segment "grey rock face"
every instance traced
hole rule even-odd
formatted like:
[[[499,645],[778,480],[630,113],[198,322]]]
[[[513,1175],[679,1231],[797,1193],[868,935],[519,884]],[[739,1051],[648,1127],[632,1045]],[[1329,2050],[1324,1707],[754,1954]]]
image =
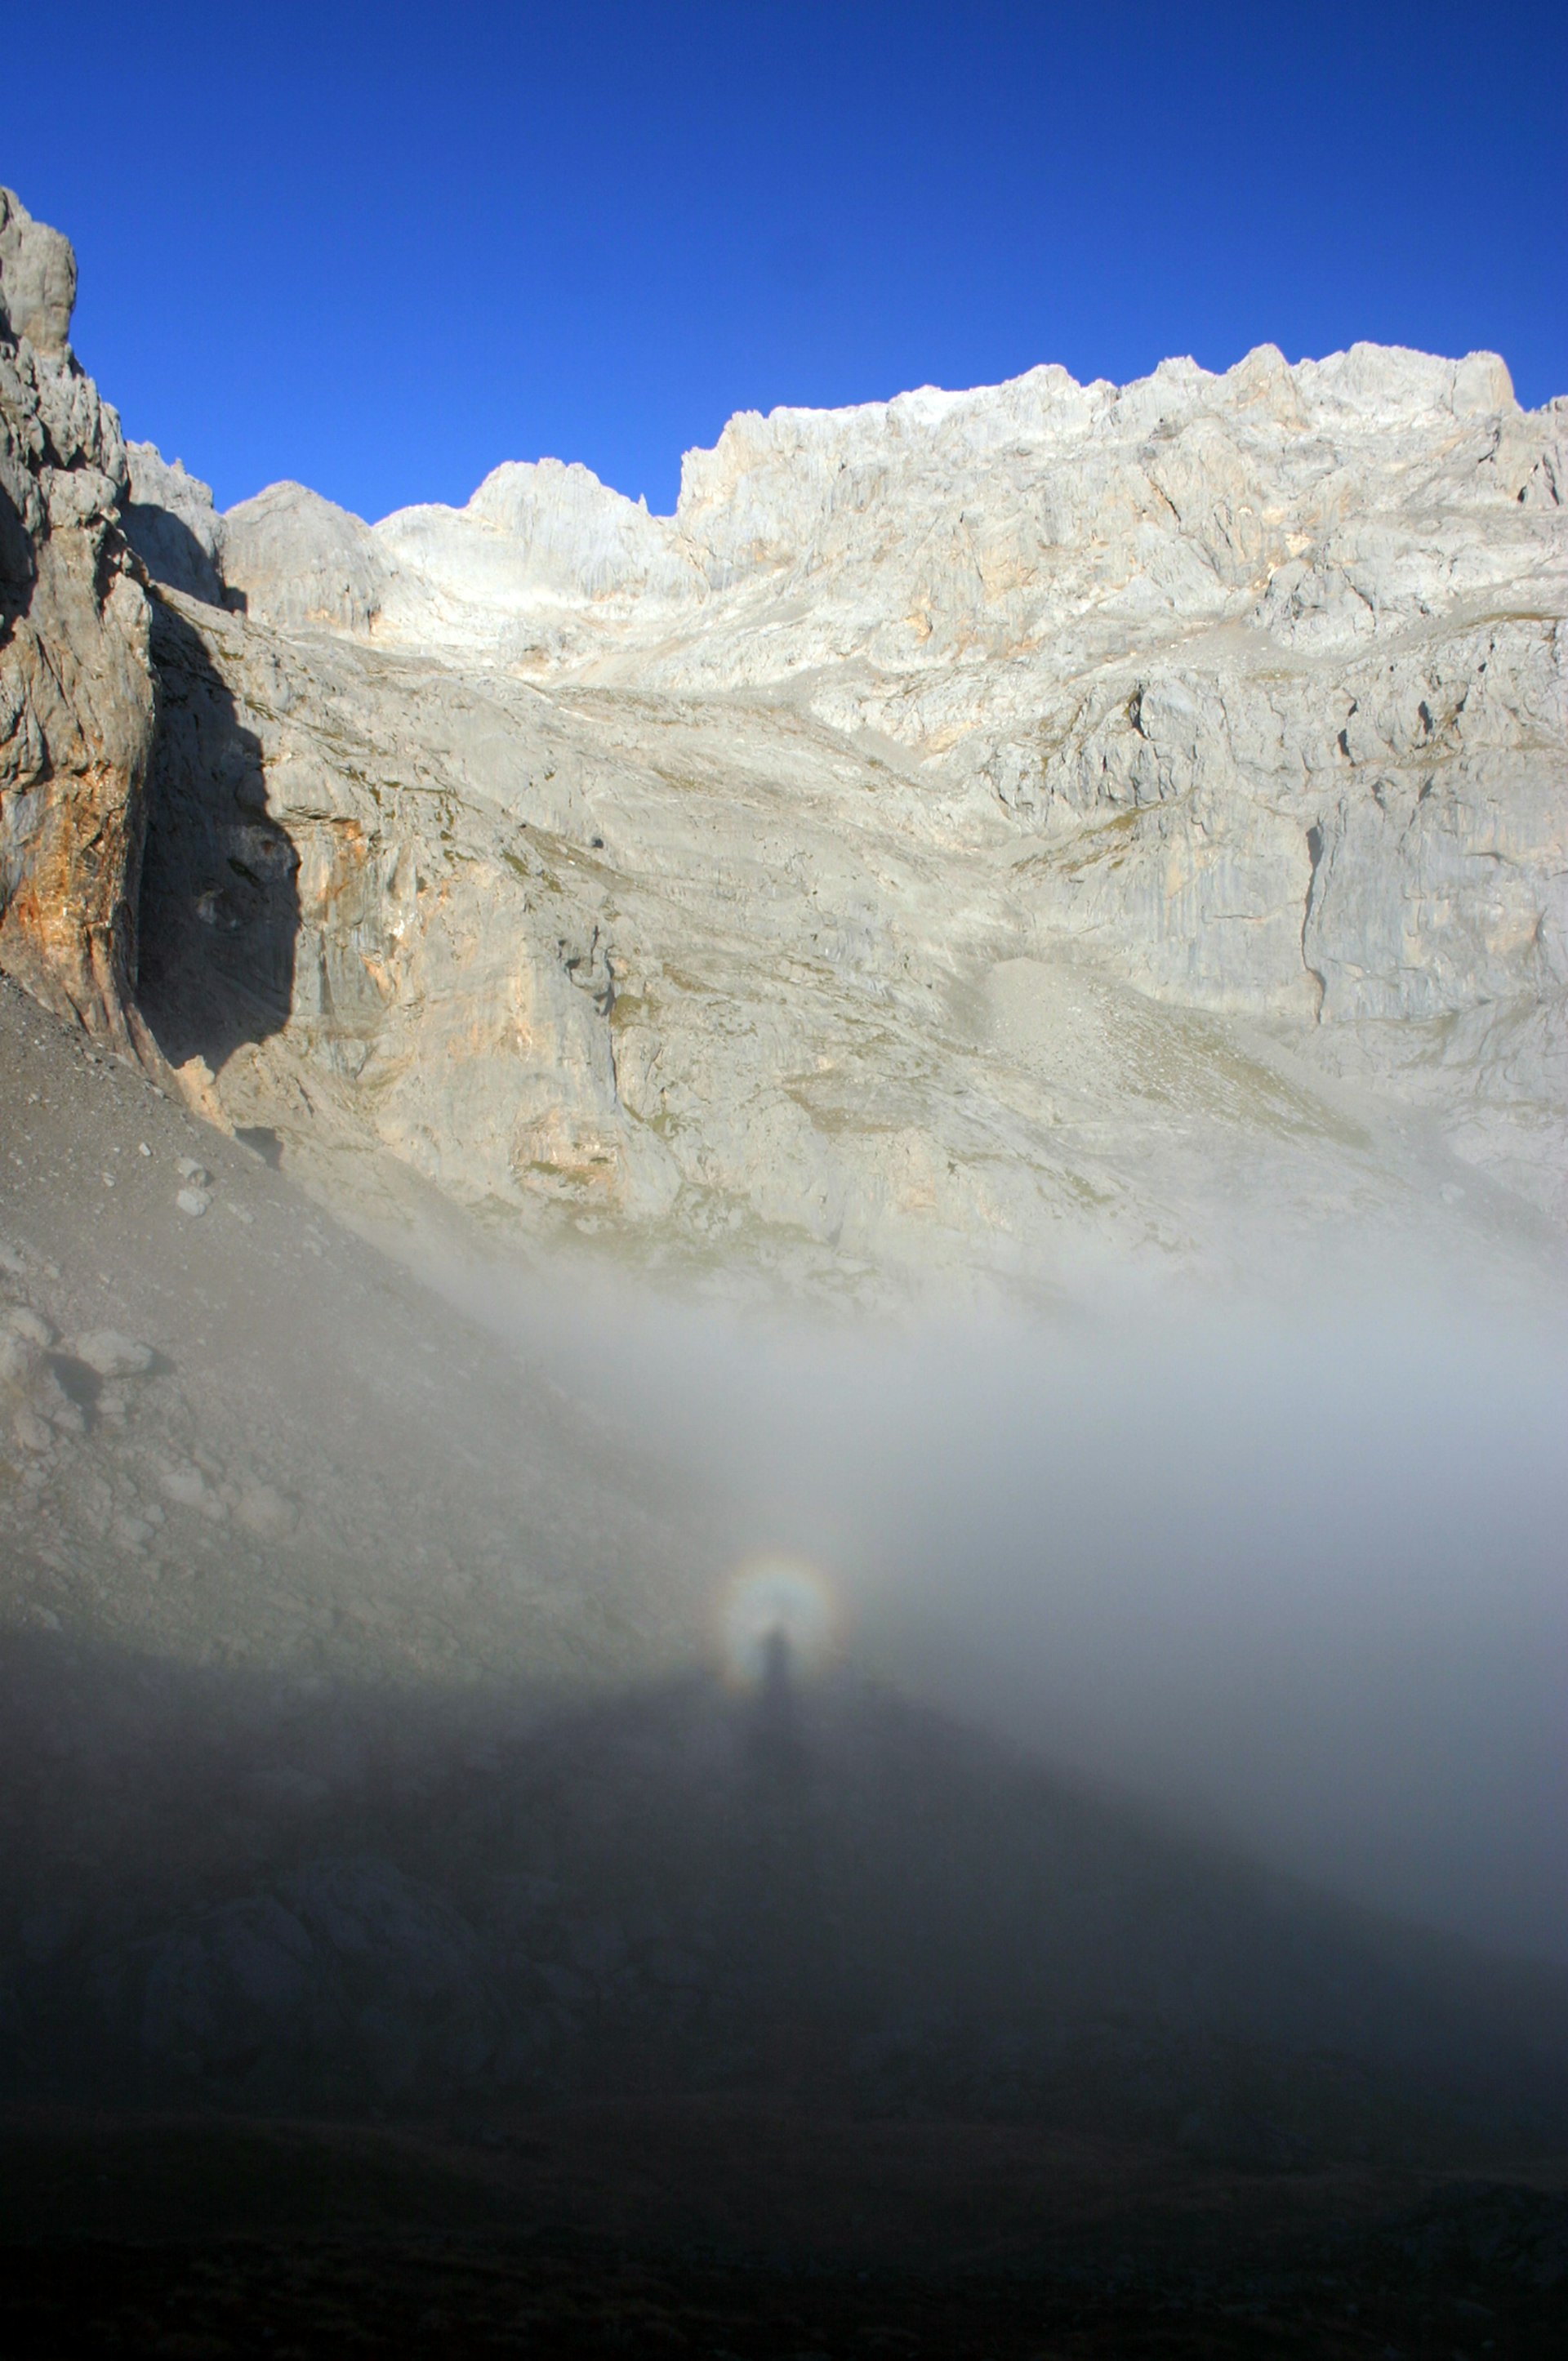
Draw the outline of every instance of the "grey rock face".
[[[128,469],[117,419],[77,365],[66,340],[76,275],[70,247],[59,234],[33,222],[10,192],[0,192],[0,963],[39,997],[119,1047],[132,1047],[137,880],[144,818],[142,790],[154,717],[146,599],[118,524]]]
[[[209,1109],[291,1138],[373,1143],[474,1209],[630,1243],[656,1259],[754,1259],[861,1290],[934,1269],[1057,1281],[1083,1250],[1224,1259],[1259,1221],[1306,1242],[1331,1209],[1369,1208],[1393,1229],[1472,1190],[1503,1220],[1568,1212],[1567,406],[1520,412],[1501,362],[1361,347],[1292,368],[1266,347],[1219,378],[1181,361],[1122,390],[1042,368],[1005,387],[732,421],[713,452],[688,454],[676,515],[663,520],[557,462],[499,468],[462,511],[424,506],[367,526],[295,486],[276,486],[223,520],[223,561],[247,620],[170,602],[159,646],[168,695],[148,926],[161,946],[149,1006]]]

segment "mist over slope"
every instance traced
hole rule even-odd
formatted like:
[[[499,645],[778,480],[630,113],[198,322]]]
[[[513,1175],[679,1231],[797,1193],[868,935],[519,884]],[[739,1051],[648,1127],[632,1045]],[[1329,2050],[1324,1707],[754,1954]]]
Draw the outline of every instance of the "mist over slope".
[[[934,1316],[901,1326],[775,1319],[766,1324],[610,1287],[554,1298],[536,1283],[467,1291],[472,1312],[598,1398],[674,1466],[718,1470],[740,1500],[750,1543],[824,1569],[854,1659],[1086,1774],[1155,1798],[1184,1821],[1363,1900],[1494,1943],[1568,1957],[1568,1793],[1561,1775],[1568,1609],[1561,1576],[1568,1378],[1558,1294],[1524,1308],[1396,1263],[1376,1283],[1323,1257],[1311,1293],[1243,1303],[1106,1288],[1094,1316]]]
[[[1568,1987],[1321,1896],[1040,1760],[1094,1759],[1059,1700],[1019,1662],[1039,1642],[1025,1601],[1060,1589],[1059,1531],[1046,1564],[998,1560],[1008,1520],[922,1500],[865,1409],[783,1381],[758,1336],[724,1346],[751,1416],[831,1415],[838,1450],[870,1460],[858,1495],[804,1434],[772,1466],[706,1400],[689,1359],[678,1412],[667,1384],[673,1339],[622,1331],[565,1351],[538,1324],[510,1351],[333,1221],[271,1167],[0,985],[0,1057],[17,1115],[0,1177],[0,2069],[6,2096],[30,2103],[406,2111],[455,2105],[493,2123],[506,2110],[635,2092],[668,2098],[759,2089],[872,2112],[932,2109],[1062,2131],[1174,2142],[1197,2164],[1291,2169],[1550,2141],[1568,2095]],[[739,1578],[837,1589],[847,1658],[813,1676],[786,1653],[739,1686],[720,1610]],[[961,1601],[970,1693],[920,1658],[924,1609]],[[745,1572],[746,1552],[839,1526],[824,1574]],[[987,1741],[886,1680],[944,1691],[1028,1745]],[[1123,1729],[1092,1767],[1152,1788],[1158,1770]],[[1014,1690],[997,1681],[996,1619],[1012,1620]],[[1125,1712],[1126,1682],[1103,1663],[1102,1713]]]

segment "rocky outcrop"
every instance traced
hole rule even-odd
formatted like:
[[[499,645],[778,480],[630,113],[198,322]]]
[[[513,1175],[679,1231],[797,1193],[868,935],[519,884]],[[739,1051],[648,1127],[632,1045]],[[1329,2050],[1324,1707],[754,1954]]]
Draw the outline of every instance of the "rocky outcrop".
[[[128,444],[129,497],[123,517],[125,534],[152,579],[214,605],[225,604],[223,568],[223,520],[217,515],[210,486],[188,473],[180,460],[166,464],[152,444]]]
[[[30,217],[13,194],[0,190],[0,964],[53,1008],[72,1013],[97,1036],[120,1048],[132,1046],[137,884],[144,818],[143,785],[155,713],[146,597],[118,522],[129,477],[118,420],[76,362],[68,341],[76,266],[66,239]]]

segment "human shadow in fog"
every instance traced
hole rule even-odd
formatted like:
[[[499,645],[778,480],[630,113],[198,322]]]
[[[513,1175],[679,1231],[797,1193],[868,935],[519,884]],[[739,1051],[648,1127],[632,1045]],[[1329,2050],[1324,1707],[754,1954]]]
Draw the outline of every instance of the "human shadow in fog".
[[[746,2045],[762,2079],[774,2089],[800,2094],[833,2079],[835,2059],[855,2013],[834,1914],[823,1887],[828,1848],[804,1697],[786,1633],[775,1629],[764,1642],[758,1685],[737,1720],[734,1811],[722,1891],[730,1934],[729,1968],[731,1983],[745,1994],[752,2022]]]
[[[300,913],[297,848],[269,807],[260,742],[239,720],[232,697],[198,631],[172,602],[152,599],[152,651],[157,679],[157,720],[149,770],[138,928],[138,1005],[159,1049],[175,1068],[200,1055],[215,1073],[236,1049],[280,1032],[291,1015]]]

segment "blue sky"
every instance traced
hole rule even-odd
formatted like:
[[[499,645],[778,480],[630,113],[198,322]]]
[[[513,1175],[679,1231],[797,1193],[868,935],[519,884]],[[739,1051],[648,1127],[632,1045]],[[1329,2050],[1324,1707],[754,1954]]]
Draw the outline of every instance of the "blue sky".
[[[82,281],[74,340],[127,425],[214,481],[221,505],[292,475],[371,518],[416,499],[462,500],[501,458],[579,457],[624,491],[672,507],[683,448],[710,442],[734,409],[879,400],[912,385],[992,382],[1044,360],[1124,381],[1177,352],[1221,368],[1266,338],[1296,358],[1369,337],[1450,352],[1500,349],[1527,402],[1567,391],[1568,8],[1557,5],[846,5],[822,0],[420,6],[74,4],[36,17],[38,103],[8,107],[0,176],[76,241]]]

